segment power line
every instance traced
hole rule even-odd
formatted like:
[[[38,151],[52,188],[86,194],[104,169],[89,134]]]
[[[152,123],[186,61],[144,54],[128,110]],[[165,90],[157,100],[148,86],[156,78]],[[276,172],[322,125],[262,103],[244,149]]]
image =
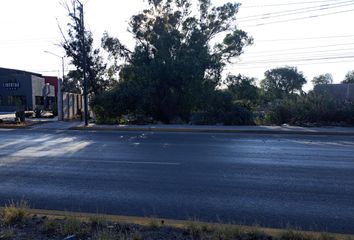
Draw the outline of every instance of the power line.
[[[262,20],[264,19],[278,17],[292,15],[302,13],[303,13],[326,10],[341,7],[349,6],[353,4],[354,4],[354,0],[349,0],[351,1],[338,2],[336,3],[324,4],[317,6],[302,8],[288,10],[275,12],[270,12],[262,14],[237,18],[242,22],[251,21]],[[272,15],[276,15],[277,16],[272,16]],[[256,19],[251,19],[254,18]],[[242,20],[245,19],[247,20]]]
[[[315,15],[305,17],[289,19],[278,21],[269,22],[265,23],[255,24],[243,26],[244,27],[257,27],[267,25],[279,23],[282,23],[296,21],[308,19],[312,18],[316,18],[326,16],[333,15],[337,14],[350,12],[354,11],[354,9],[352,9],[348,10],[340,11],[328,13],[327,14]]]
[[[276,18],[280,18],[289,16],[303,14],[307,13],[318,12],[327,10],[331,10],[337,8],[341,8],[354,5],[354,2],[350,3],[352,4],[347,4],[333,7],[329,8],[323,8],[311,10],[307,10],[299,11],[291,13],[281,14],[274,16],[266,16],[258,18],[242,20],[238,22],[244,23],[247,22],[264,21]]]
[[[255,8],[272,7],[279,7],[293,5],[305,5],[309,4],[320,3],[332,1],[338,1],[336,0],[322,0],[320,1],[308,1],[298,2],[294,2],[279,4],[274,4],[256,5],[241,5],[242,8]]]
[[[304,54],[304,55],[309,54],[328,53],[335,52],[337,53],[340,53],[340,51],[354,51],[354,48],[346,48],[342,49],[334,49],[319,51],[311,51],[299,52],[291,53],[293,55],[297,55]],[[265,54],[257,55],[257,53],[254,54],[256,55],[251,54],[247,54],[247,56],[258,58],[259,57],[265,57],[269,56],[269,54]],[[289,53],[277,53],[273,54],[273,55],[277,56],[287,55],[291,54]]]
[[[281,63],[299,62],[304,62],[326,60],[346,59],[354,59],[354,55],[349,55],[351,56],[343,56],[325,57],[312,58],[294,59],[279,59],[260,61],[249,62],[239,63],[235,63],[239,66],[246,65],[265,64],[274,63],[278,63],[283,62]]]
[[[335,36],[322,36],[316,37],[298,38],[293,38],[275,39],[266,39],[256,40],[255,39],[256,43],[261,42],[273,42],[278,41],[276,42],[285,41],[293,41],[310,40],[327,39],[344,38],[349,38],[354,37],[354,35],[339,35]]]
[[[351,53],[336,55],[335,54],[329,55],[318,55],[298,56],[291,56],[288,58],[284,57],[280,57],[257,59],[243,59],[238,61],[233,63],[241,65],[262,64],[265,64],[277,62],[281,63],[284,62],[294,62],[311,61],[320,60],[333,59],[350,58],[354,56],[354,52],[349,52]]]
[[[247,66],[243,65],[244,66],[239,66],[232,68],[225,68],[226,71],[229,71],[243,69],[257,69],[270,68],[273,66],[286,66],[289,64],[284,64],[270,63],[272,64],[262,65],[264,66],[256,65],[257,66],[251,65]],[[314,62],[300,63],[294,64],[298,66],[309,65],[313,65],[328,64],[332,64],[341,63],[339,64],[346,63],[353,63],[353,61],[352,60],[346,61],[340,60],[342,61],[328,61]]]
[[[295,51],[307,49],[311,49],[326,48],[330,47],[345,46],[349,46],[354,45],[354,42],[352,43],[334,44],[330,45],[323,45],[317,46],[319,45],[313,46],[297,48],[281,49],[265,51],[256,52],[259,53],[271,53],[280,52],[291,51]]]

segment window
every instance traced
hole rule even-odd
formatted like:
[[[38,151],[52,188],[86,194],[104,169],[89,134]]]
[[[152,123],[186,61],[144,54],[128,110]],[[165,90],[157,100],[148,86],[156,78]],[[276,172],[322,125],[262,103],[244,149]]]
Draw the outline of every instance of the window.
[[[26,97],[24,96],[0,96],[0,106],[26,106],[27,104]]]

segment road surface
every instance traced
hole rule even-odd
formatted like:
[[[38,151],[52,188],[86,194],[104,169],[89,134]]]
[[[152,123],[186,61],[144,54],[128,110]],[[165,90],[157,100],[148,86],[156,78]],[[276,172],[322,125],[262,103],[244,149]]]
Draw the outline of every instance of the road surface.
[[[220,134],[202,133],[100,132],[21,130],[0,130],[0,203],[4,204],[10,199],[27,199],[34,208],[140,216],[182,219],[192,219],[252,225],[256,224],[267,227],[294,227],[306,230],[328,231],[343,233],[354,233],[354,137],[324,136]]]

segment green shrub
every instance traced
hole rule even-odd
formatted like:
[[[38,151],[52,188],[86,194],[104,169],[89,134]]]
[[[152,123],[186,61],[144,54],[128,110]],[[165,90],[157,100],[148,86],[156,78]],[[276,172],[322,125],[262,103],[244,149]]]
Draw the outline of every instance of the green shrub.
[[[60,226],[59,223],[56,222],[51,220],[45,220],[43,224],[42,231],[47,234],[53,234],[57,231],[58,231]]]
[[[354,125],[354,104],[350,103],[337,101],[327,95],[323,95],[312,93],[295,98],[273,102],[263,118],[264,122],[270,124],[275,124],[280,125],[286,123],[296,125],[316,124],[320,125],[329,124],[341,124]]]
[[[13,230],[7,230],[0,232],[0,240],[11,240],[15,238],[16,236],[15,231]]]
[[[63,229],[63,234],[68,235],[73,235],[82,236],[86,234],[87,233],[87,229],[85,229],[82,225],[81,221],[76,218],[70,216],[65,218]]]

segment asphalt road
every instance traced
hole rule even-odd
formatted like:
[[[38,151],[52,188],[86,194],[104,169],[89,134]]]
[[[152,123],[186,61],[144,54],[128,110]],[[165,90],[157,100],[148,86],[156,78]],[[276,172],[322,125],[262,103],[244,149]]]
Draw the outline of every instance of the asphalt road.
[[[354,137],[324,136],[295,136],[189,133],[90,132],[68,131],[0,130],[0,203],[4,204],[11,199],[27,199],[34,208],[103,213],[138,216],[151,216],[181,219],[192,219],[252,225],[256,224],[267,227],[299,227],[305,230],[327,231],[343,233],[354,233]]]

